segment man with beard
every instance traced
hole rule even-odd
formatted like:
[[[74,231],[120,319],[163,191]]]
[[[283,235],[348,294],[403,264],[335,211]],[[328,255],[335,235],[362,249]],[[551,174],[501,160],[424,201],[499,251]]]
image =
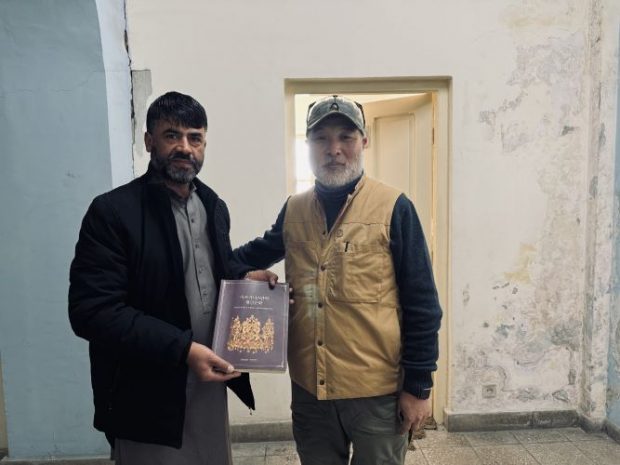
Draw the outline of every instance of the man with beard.
[[[156,99],[148,109],[144,141],[152,159],[146,174],[127,184],[95,198],[84,217],[70,272],[69,315],[73,331],[90,342],[91,375],[95,409],[94,427],[104,432],[113,446],[113,456],[119,465],[226,465],[231,464],[226,391],[226,384],[253,410],[254,401],[247,374],[242,375],[210,350],[218,290],[220,279],[241,277],[249,268],[231,266],[230,221],[226,205],[212,190],[195,177],[203,165],[206,142],[207,117],[204,109],[193,97],[170,91]]]
[[[307,138],[311,164],[316,180],[314,188],[289,198],[270,231],[234,251],[235,259],[241,264],[264,269],[285,257],[286,277],[296,295],[289,319],[289,369],[292,382],[292,414],[294,436],[302,465],[348,464],[350,446],[353,450],[352,465],[403,464],[407,448],[408,432],[419,428],[431,412],[429,396],[438,353],[438,332],[442,312],[439,304],[430,261],[421,226],[412,203],[404,194],[363,174],[363,150],[368,143],[362,106],[348,99],[334,95],[314,103],[309,108],[307,118]]]

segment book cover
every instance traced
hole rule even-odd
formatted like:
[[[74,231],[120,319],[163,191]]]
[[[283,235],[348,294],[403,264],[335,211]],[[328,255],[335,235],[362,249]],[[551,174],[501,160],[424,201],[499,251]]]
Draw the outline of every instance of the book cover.
[[[282,372],[286,371],[289,301],[289,287],[287,283],[278,283],[272,290],[267,282],[248,280],[222,280],[218,302],[212,349],[216,354],[232,364],[238,372]]]

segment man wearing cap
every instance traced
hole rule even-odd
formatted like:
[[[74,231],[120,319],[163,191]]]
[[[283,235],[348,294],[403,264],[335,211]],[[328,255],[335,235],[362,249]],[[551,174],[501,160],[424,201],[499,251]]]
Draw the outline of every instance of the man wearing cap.
[[[307,118],[307,138],[311,165],[317,181],[313,189],[290,197],[269,232],[234,251],[235,260],[255,268],[267,268],[285,257],[286,278],[296,294],[289,318],[289,370],[292,382],[292,405],[293,431],[302,465],[347,464],[352,444],[354,465],[403,464],[407,447],[408,432],[419,428],[431,412],[429,396],[438,353],[438,331],[442,314],[434,282],[431,264],[421,226],[412,203],[404,194],[365,175],[363,169],[363,150],[368,143],[362,106],[339,95],[317,101],[309,107]]]

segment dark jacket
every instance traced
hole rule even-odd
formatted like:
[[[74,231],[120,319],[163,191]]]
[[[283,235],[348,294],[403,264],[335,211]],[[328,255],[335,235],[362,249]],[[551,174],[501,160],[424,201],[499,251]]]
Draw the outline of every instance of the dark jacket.
[[[176,447],[181,447],[184,417],[187,368],[185,360],[192,340],[190,317],[184,291],[182,256],[169,196],[164,185],[153,181],[154,173],[149,170],[147,174],[127,184],[95,198],[84,217],[70,272],[69,317],[74,332],[90,342],[91,377],[95,407],[94,426],[108,436]],[[208,187],[195,179],[197,194],[204,204],[208,217],[208,232],[215,258],[214,275],[216,280],[238,278],[244,270],[229,265],[231,250],[229,235],[230,221],[226,204]],[[254,400],[247,373],[227,383],[246,405],[254,409]]]

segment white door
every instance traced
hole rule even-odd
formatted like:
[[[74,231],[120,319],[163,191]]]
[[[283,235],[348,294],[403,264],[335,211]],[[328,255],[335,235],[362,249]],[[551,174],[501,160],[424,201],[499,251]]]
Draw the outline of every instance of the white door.
[[[429,247],[432,243],[433,193],[433,101],[430,92],[409,97],[366,103],[364,109],[369,132],[369,146],[365,153],[365,170],[372,176],[404,192],[413,201],[420,219]]]

